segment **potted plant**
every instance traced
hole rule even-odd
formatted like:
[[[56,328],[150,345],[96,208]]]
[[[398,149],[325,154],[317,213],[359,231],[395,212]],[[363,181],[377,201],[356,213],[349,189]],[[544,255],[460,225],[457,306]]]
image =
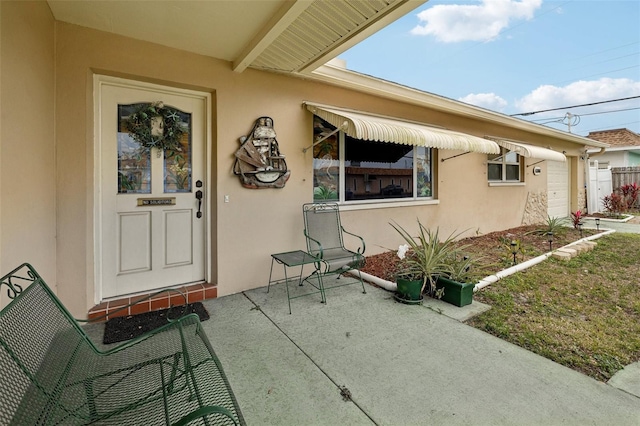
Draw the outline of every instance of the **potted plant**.
[[[410,304],[418,304],[422,302],[423,298],[423,292],[424,284],[423,275],[421,271],[414,262],[415,255],[411,252],[411,248],[407,243],[398,247],[397,255],[400,260],[397,268],[396,279],[397,287],[395,297],[399,302]]]
[[[432,231],[425,227],[418,219],[419,232],[416,238],[412,236],[398,224],[391,223],[392,227],[402,236],[406,244],[399,249],[398,254],[401,260],[396,276],[398,287],[396,294],[396,299],[406,303],[420,303],[423,294],[439,298],[443,295],[443,290],[438,290],[436,286],[437,276],[447,276],[451,274],[453,269],[450,260],[458,252],[454,242],[458,234],[452,234],[442,242],[439,238],[439,229]],[[419,294],[414,290],[420,285]],[[410,293],[409,288],[413,289]]]
[[[436,282],[436,290],[443,290],[442,300],[459,307],[465,306],[471,304],[473,299],[473,292],[475,285],[471,280],[470,273],[476,261],[468,256],[459,257],[456,253],[452,258],[449,259],[450,268],[448,272],[437,277]]]

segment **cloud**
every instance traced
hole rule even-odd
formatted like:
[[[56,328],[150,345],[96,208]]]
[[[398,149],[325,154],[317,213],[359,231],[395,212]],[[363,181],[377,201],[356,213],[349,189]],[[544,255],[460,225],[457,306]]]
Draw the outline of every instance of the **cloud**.
[[[432,35],[438,40],[445,43],[469,41],[491,41],[497,38],[504,29],[508,28],[511,21],[524,19],[529,20],[534,17],[534,12],[542,5],[542,0],[483,0],[477,5],[436,5],[419,13],[417,17],[423,23],[410,30],[413,35]]]
[[[507,101],[501,97],[493,93],[480,93],[478,94],[470,94],[464,97],[458,99],[458,100],[466,103],[484,108],[491,110],[501,112],[507,105]]]
[[[630,97],[640,95],[640,82],[625,78],[602,78],[598,80],[586,81],[578,81],[563,87],[559,87],[551,85],[543,85],[537,88],[527,95],[515,102],[517,108],[523,112],[531,112],[549,109],[558,108]],[[598,105],[600,110],[618,109],[624,106],[623,102]]]

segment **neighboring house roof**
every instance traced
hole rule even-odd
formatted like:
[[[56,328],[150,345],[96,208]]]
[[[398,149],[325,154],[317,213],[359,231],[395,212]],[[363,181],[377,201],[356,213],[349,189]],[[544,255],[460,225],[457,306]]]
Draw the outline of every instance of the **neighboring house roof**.
[[[587,137],[610,145],[604,153],[623,152],[630,152],[636,154],[640,154],[640,135],[625,128],[614,129],[592,132],[589,133]],[[596,150],[587,150],[591,155]]]
[[[640,134],[635,133],[625,128],[615,129],[591,132],[586,137],[609,144],[612,148],[624,146],[625,147],[640,146]]]

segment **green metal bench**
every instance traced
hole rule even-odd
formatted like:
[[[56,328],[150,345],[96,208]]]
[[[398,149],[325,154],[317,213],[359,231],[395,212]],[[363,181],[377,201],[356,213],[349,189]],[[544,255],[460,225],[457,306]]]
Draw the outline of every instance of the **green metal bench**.
[[[103,424],[128,425],[244,424],[241,412],[222,368],[195,314],[186,315],[142,336],[107,350],[99,350],[30,264],[24,264],[0,279],[0,287],[6,286],[10,302],[0,313],[0,373],[2,380],[0,387],[0,424],[31,425]]]

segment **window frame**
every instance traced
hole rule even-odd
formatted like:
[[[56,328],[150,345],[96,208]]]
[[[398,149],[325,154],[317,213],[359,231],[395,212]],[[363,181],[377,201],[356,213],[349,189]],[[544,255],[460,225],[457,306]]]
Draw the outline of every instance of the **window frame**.
[[[346,168],[350,166],[346,166],[346,135],[344,131],[340,130],[336,133],[338,146],[338,199],[327,199],[326,202],[335,202],[342,205],[357,208],[362,205],[365,208],[375,208],[376,204],[382,207],[387,207],[391,204],[396,204],[399,206],[433,204],[440,204],[437,195],[437,156],[438,150],[431,147],[424,147],[429,153],[429,172],[431,187],[431,195],[428,197],[418,197],[418,155],[414,153],[412,161],[412,172],[411,176],[412,184],[412,196],[406,197],[396,197],[363,199],[351,200],[346,197],[347,190],[346,186],[347,182]],[[416,150],[423,147],[414,145],[413,149]],[[316,170],[314,164],[312,172],[315,177]],[[325,200],[316,200],[314,196],[314,202],[324,202]],[[382,181],[378,180],[378,186],[382,185]],[[367,144],[371,141],[362,140]],[[312,155],[312,161],[317,159]],[[401,184],[403,178],[399,178]]]
[[[524,172],[523,174],[524,157],[516,152],[506,149],[508,148],[501,147],[500,157],[501,161],[492,160],[487,157],[487,179],[490,184],[500,183],[507,184],[515,184],[524,182]],[[501,179],[491,179],[489,176],[489,166],[492,165],[501,165]],[[507,166],[515,166],[518,165],[518,179],[507,179]],[[518,162],[510,162],[506,160],[509,153],[513,153],[517,156]]]

